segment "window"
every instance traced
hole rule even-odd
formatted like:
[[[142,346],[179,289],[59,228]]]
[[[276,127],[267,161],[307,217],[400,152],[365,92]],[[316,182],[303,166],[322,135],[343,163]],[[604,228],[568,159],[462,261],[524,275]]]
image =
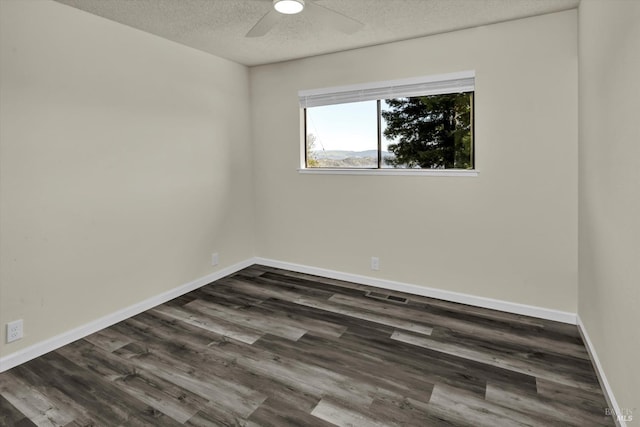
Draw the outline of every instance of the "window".
[[[305,140],[303,158],[304,168],[342,170],[400,169],[408,171],[421,170],[474,170],[473,115],[475,78],[473,71],[455,74],[316,90],[299,92],[300,103],[304,111]]]

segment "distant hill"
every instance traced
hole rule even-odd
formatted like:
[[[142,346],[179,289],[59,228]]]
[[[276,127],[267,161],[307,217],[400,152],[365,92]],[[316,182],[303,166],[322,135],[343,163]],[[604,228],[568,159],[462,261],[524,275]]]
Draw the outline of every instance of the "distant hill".
[[[377,158],[378,154],[377,150],[356,151],[336,150],[319,150],[312,152],[312,156],[318,161],[318,167],[332,167],[336,168],[343,167],[377,167]],[[383,158],[389,157],[393,157],[393,154],[383,150],[382,154]]]
[[[334,150],[320,150],[312,152],[314,156],[318,159],[343,159],[351,157],[354,158],[377,158],[377,150],[356,151]],[[383,157],[391,157],[394,155],[386,151],[382,152]]]

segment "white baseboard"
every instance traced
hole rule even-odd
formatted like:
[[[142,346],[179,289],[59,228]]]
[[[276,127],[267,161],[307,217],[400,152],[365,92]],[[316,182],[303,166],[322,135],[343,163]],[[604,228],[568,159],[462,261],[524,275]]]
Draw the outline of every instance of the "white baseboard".
[[[600,362],[594,347],[590,339],[586,329],[579,315],[577,315],[577,325],[591,359],[596,369],[596,373],[599,379],[600,383],[604,388],[604,394],[610,409],[612,409],[614,413],[624,415],[621,411],[606,376],[603,368]],[[614,420],[619,427],[626,427],[627,423],[623,420],[616,417],[618,416],[613,416]]]
[[[255,263],[267,266],[351,282],[428,297],[485,308],[571,324],[576,325],[576,314],[557,310],[494,299],[439,289],[381,279],[298,264],[257,257],[253,259]]]
[[[392,290],[475,306],[572,324],[576,324],[576,314],[544,308],[438,289],[331,270],[264,258],[254,257],[240,262],[168,291],[88,323],[84,325],[0,358],[0,373],[110,326],[205,285],[234,273],[253,264],[258,264],[367,285]],[[617,406],[612,406],[617,410]]]
[[[0,359],[0,373],[12,368],[91,334],[171,300],[177,297],[234,273],[255,263],[253,257],[220,270],[155,296],[118,311],[95,320],[76,328],[8,355]]]

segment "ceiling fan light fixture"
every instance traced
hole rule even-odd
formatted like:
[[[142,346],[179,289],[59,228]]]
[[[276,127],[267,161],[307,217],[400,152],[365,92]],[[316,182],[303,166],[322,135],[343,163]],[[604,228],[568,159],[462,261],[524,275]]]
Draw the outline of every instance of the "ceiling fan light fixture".
[[[273,2],[275,10],[283,14],[296,14],[302,11],[305,5],[304,0],[274,0]]]

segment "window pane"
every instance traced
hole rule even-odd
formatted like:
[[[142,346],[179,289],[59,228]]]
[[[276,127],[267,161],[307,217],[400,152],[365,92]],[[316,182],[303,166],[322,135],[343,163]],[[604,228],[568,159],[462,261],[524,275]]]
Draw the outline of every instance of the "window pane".
[[[473,92],[462,93],[391,99],[382,101],[382,135],[383,167],[442,169],[473,169],[473,145],[472,122]]]
[[[377,168],[377,101],[372,101],[341,104],[307,108],[306,113],[307,137],[307,167],[348,168]]]

